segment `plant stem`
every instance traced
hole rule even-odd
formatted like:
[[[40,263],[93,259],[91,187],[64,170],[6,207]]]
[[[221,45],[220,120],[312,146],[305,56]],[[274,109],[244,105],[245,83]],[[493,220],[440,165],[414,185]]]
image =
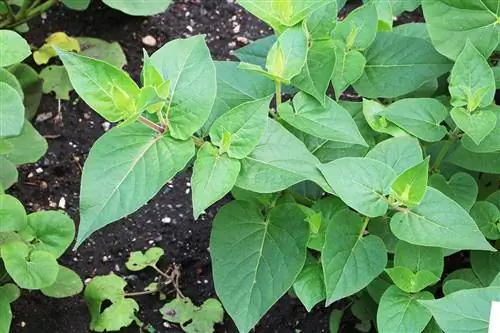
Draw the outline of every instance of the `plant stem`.
[[[196,136],[192,136],[192,138],[194,142],[196,147],[198,147],[198,148],[202,146],[205,142],[202,138]]]
[[[148,291],[134,292],[129,293],[125,293],[125,296],[130,297],[146,295],[149,295],[158,292],[158,290],[152,290]]]
[[[36,7],[32,7],[28,9],[23,13],[22,10],[17,14],[14,21],[8,20],[0,22],[0,28],[14,28],[22,24],[27,22],[36,16],[46,11],[51,7],[56,4],[59,0],[49,0],[43,3]]]
[[[13,21],[15,20],[15,16],[13,12],[12,8],[9,4],[7,0],[2,0],[2,1],[5,5],[7,7],[8,13],[8,19],[9,21]]]
[[[441,149],[434,163],[431,168],[431,170],[438,170],[439,167],[442,162],[446,156],[451,146],[455,140],[457,134],[458,134],[460,130],[457,126],[452,132],[450,135],[450,137],[445,143]]]
[[[168,275],[157,267],[156,265],[152,265],[151,267],[155,270],[161,275],[165,278],[166,278],[167,281],[170,281],[170,282],[167,283],[170,283],[171,282],[172,277]]]
[[[161,110],[157,112],[157,115],[160,121],[160,123],[165,129],[166,125],[166,121],[165,118],[164,118]]]
[[[282,102],[281,89],[281,82],[279,81],[275,81],[276,93],[276,109],[277,111],[279,106]]]
[[[153,122],[145,117],[141,115],[138,120],[139,122],[148,127],[152,129],[157,132],[157,133],[162,134],[165,132],[165,128]]]
[[[360,233],[358,236],[358,239],[361,239],[363,236],[370,220],[370,218],[369,217],[365,217],[364,223]]]

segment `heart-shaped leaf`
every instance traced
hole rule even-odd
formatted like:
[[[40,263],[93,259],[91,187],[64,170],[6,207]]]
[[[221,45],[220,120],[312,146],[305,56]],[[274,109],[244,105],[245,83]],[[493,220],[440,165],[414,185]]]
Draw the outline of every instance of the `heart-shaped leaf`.
[[[164,254],[164,249],[157,247],[153,247],[144,252],[138,251],[130,253],[130,257],[125,264],[127,268],[132,271],[139,271],[149,266],[155,266],[159,260]]]

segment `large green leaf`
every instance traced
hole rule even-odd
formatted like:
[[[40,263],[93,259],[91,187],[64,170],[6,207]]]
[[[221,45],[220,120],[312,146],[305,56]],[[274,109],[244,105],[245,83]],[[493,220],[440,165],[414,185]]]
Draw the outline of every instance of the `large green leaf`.
[[[193,133],[200,129],[207,120],[214,104],[217,90],[216,70],[205,42],[205,37],[201,35],[193,37],[171,41],[155,52],[151,57],[152,62],[162,74],[164,79],[170,80],[171,93],[168,101],[165,105],[169,126],[172,137],[183,140],[190,138]]]
[[[499,9],[496,1],[486,0],[468,0],[464,1],[448,0],[422,0],[422,6],[428,30],[434,45],[439,52],[452,59],[456,59],[459,54],[463,49],[469,39],[474,45],[485,57],[489,57],[491,53],[495,50],[500,40],[497,24],[497,18],[499,14]]]
[[[236,184],[238,187],[260,193],[270,193],[279,191],[305,180],[310,180],[321,186],[325,190],[332,191],[317,167],[319,161],[306,147],[303,143],[274,120],[269,120],[267,128],[259,143],[249,156],[242,160],[242,168]]]
[[[58,274],[55,282],[51,285],[40,290],[45,295],[49,297],[58,298],[63,298],[72,296],[80,293],[83,289],[83,283],[80,277],[75,272],[70,269],[63,266],[59,266]]]
[[[61,212],[53,211],[43,211],[41,212],[36,212],[28,215],[28,223],[27,228],[20,231],[21,236],[27,241],[33,242],[35,250],[37,250],[49,252],[57,258],[62,255],[73,241],[75,234],[75,226],[73,220],[67,215]]]
[[[10,303],[14,302],[20,295],[20,290],[15,284],[9,283],[4,285],[0,286],[0,332],[6,333],[10,332],[10,328],[12,317],[12,312],[10,307]]]
[[[0,155],[2,155],[14,164],[19,165],[29,163],[34,163],[44,155],[48,147],[48,145],[44,137],[32,126],[30,122],[26,121],[20,135],[6,138],[0,138]]]
[[[428,187],[425,195],[421,203],[417,207],[397,212],[391,219],[391,229],[398,238],[412,244],[424,246],[443,247],[443,248],[461,250],[466,249],[493,250],[493,248],[486,240],[478,228],[474,221],[462,207],[451,199],[432,187]]]
[[[387,262],[387,252],[384,244],[382,240],[376,236],[372,235],[363,237],[364,230],[366,226],[365,222],[360,216],[353,212],[348,210],[343,210],[335,215],[333,219],[329,224],[326,231],[325,243],[322,252],[321,258],[323,267],[326,290],[327,305],[357,292],[365,287],[381,273],[385,267]]]
[[[341,39],[345,42],[347,49],[363,50],[369,47],[374,40],[377,33],[378,20],[376,7],[371,2],[370,4],[366,4],[355,9],[354,11],[350,12],[346,18],[338,24],[334,31],[334,38]]]
[[[11,87],[14,88],[21,98],[22,99],[24,98],[24,94],[20,83],[14,75],[8,70],[0,67],[0,81],[1,83],[5,83]]]
[[[494,75],[492,70],[487,61],[479,51],[474,46],[468,39],[462,52],[458,56],[451,72],[449,87],[451,98],[451,104],[455,107],[466,107],[468,112],[472,112],[478,107],[485,107],[491,104],[494,98],[496,88]]]
[[[150,129],[139,124],[134,124],[126,127],[115,128],[108,132],[95,143],[86,161],[83,172],[80,200],[80,223],[77,241],[77,245],[81,244],[90,234],[108,224],[133,212],[142,206],[150,199],[178,172],[182,170],[194,154],[194,145],[192,141],[179,141],[167,135],[158,135]]]
[[[474,205],[470,211],[470,215],[475,221],[479,228],[485,236],[486,238],[494,240],[500,239],[500,211],[498,207],[494,204],[490,202],[486,201],[477,201]]]
[[[318,166],[336,194],[349,206],[364,215],[371,217],[383,216],[386,212],[388,208],[388,201],[386,197],[389,194],[390,186],[397,176],[391,167],[381,162],[370,158],[354,157],[346,157]]]
[[[323,105],[324,105],[326,96],[325,94],[332,76],[336,60],[334,51],[335,47],[333,40],[329,39],[324,40],[314,40],[312,41],[307,54],[306,62],[300,73],[292,79],[291,83],[301,90],[311,95]]]
[[[266,77],[238,68],[239,62],[215,61],[217,77],[217,96],[208,121],[203,127],[201,131],[206,136],[213,122],[219,117],[230,110],[243,103],[263,98],[274,94],[275,90],[274,82]],[[254,42],[251,46],[259,42]]]
[[[0,67],[5,67],[19,63],[31,55],[31,51],[30,47],[24,38],[20,36],[17,32],[10,30],[0,30]]]
[[[325,287],[321,263],[311,255],[308,255],[306,262],[302,270],[293,285],[293,290],[309,313],[315,305],[325,299]]]
[[[311,135],[321,138],[334,141],[354,144],[367,145],[354,121],[348,111],[343,108],[330,98],[326,96],[326,102],[324,107],[317,101],[309,95],[300,92],[293,97],[293,107],[289,104],[281,104],[278,110],[281,117],[289,124]]]
[[[302,269],[306,258],[306,246],[309,235],[309,228],[305,220],[305,215],[299,207],[293,204],[281,205],[271,210],[267,217],[262,216],[259,207],[247,202],[233,201],[219,210],[214,221],[210,242],[215,288],[227,312],[233,319],[241,332],[248,332],[280,297],[290,288]]]
[[[33,118],[40,104],[43,93],[42,90],[42,86],[43,82],[36,71],[28,65],[22,63],[10,67],[9,71],[16,77],[20,84],[24,95],[25,117],[29,119]]]
[[[429,186],[431,186],[455,201],[468,212],[471,208],[476,200],[478,193],[478,186],[474,178],[466,172],[459,172],[455,174],[448,180],[441,174],[433,174],[429,179]]]
[[[474,272],[480,281],[483,286],[489,286],[493,281],[500,271],[500,252],[471,251],[471,255],[470,259],[472,268]]]
[[[493,152],[489,153],[478,153],[472,152],[461,146],[459,146],[451,155],[448,160],[453,164],[469,170],[487,173],[500,174],[500,151]]]
[[[432,317],[431,313],[423,306],[419,304],[419,300],[428,300],[433,299],[433,295],[428,292],[422,292],[411,294],[403,292],[397,286],[391,286],[383,293],[377,313],[377,326],[380,333],[391,333],[396,332],[400,333],[421,332],[425,328]]]
[[[434,318],[442,329],[446,332],[464,332],[487,333],[489,324],[490,312],[492,301],[500,301],[500,287],[488,287],[486,288],[481,288],[457,291],[440,299],[436,300],[419,301],[419,303],[426,307],[432,314]]]
[[[267,54],[278,38],[274,34],[266,37],[259,39],[248,45],[239,49],[234,52],[234,56],[238,58],[240,61],[258,65],[261,67],[264,67],[266,63]],[[219,76],[219,72],[217,75]]]
[[[198,150],[196,161],[193,168],[193,174],[191,180],[192,185],[193,213],[195,219],[207,208],[227,194],[233,187],[240,171],[241,165],[239,160],[231,158],[226,154],[219,151],[211,144],[207,142]]]
[[[380,32],[377,36],[374,42],[366,52],[365,56],[367,60],[363,76],[354,84],[354,88],[360,95],[370,98],[382,97],[391,98],[400,96],[413,91],[429,80],[434,79],[449,71],[451,67],[450,61],[435,51],[432,45],[423,39],[404,36],[396,33],[386,32]]]
[[[357,81],[363,74],[364,68],[366,64],[366,60],[362,53],[356,50],[349,50],[343,41],[335,41],[335,66],[332,78],[332,82],[335,92],[336,97],[338,100],[347,87]]]
[[[424,39],[427,41],[431,42],[430,37],[427,31],[426,24],[421,22],[419,23],[407,23],[394,27],[393,32],[406,36],[412,37],[416,37]],[[421,0],[416,0],[419,1]]]
[[[300,22],[316,9],[328,2],[328,0],[259,0],[240,0],[239,3],[242,6],[248,11],[270,25],[274,28],[278,28],[282,25],[289,26],[293,26]]]
[[[321,7],[320,7],[311,13],[305,20],[308,33],[310,37],[313,41],[323,40],[327,40],[331,38],[331,34],[337,23],[337,14],[338,10],[336,1],[328,1]]]
[[[394,266],[403,266],[408,268],[413,272],[417,272],[423,270],[428,270],[438,277],[442,275],[444,267],[444,260],[442,248],[418,246],[402,241],[400,241],[396,247],[394,259]]]
[[[241,104],[224,114],[215,121],[211,127],[209,132],[212,143],[218,146],[232,158],[242,159],[249,155],[257,145],[267,127],[270,100],[272,96],[268,96],[261,99],[251,101]]]
[[[411,137],[397,137],[385,140],[377,144],[366,156],[366,157],[377,160],[389,166],[399,175],[409,168],[419,163],[423,160],[422,155],[422,151],[418,139]]]
[[[112,92],[119,89],[123,94],[131,99],[135,98],[139,93],[139,89],[135,82],[123,71],[101,60],[94,59],[57,49],[58,54],[68,73],[72,85],[80,97],[93,109],[108,121],[115,122],[128,118],[130,115],[128,111],[118,107]]]
[[[13,241],[2,245],[0,249],[1,256],[6,270],[10,276],[18,286],[24,289],[29,289],[33,290],[47,287],[53,284],[56,280],[59,268],[56,258],[50,253],[45,251],[33,250],[25,243],[18,241]]]
[[[27,224],[27,217],[26,212],[21,202],[20,202],[14,197],[7,194],[0,194],[0,216],[1,220],[0,227],[0,233],[6,232],[19,231],[23,229]]]
[[[465,108],[454,108],[451,112],[451,116],[453,120],[461,130],[465,132],[475,145],[480,145],[483,140],[495,129],[497,120],[496,114],[491,110],[478,110],[474,112],[467,111]]]
[[[16,89],[4,82],[0,82],[0,137],[16,136],[20,134],[25,120],[25,109],[22,98],[16,90]]]
[[[399,240],[395,237],[390,229],[390,224],[389,226],[390,218],[388,217],[382,217],[376,218],[371,220],[369,224],[368,229],[370,233],[379,237],[383,240],[389,253],[394,253],[396,247],[399,242]]]
[[[277,41],[269,51],[266,62],[266,68],[271,75],[280,78],[284,82],[288,83],[297,75],[301,73],[302,69],[306,63],[306,59],[308,51],[308,43],[306,33],[301,25],[296,27],[288,28],[279,36]]]
[[[400,100],[392,104],[384,110],[382,114],[389,120],[409,133],[424,141],[433,142],[439,141],[447,134],[447,128],[440,124],[447,118],[448,113],[444,105],[435,99],[427,98],[410,98]]]
[[[104,3],[113,8],[121,11],[127,14],[137,16],[145,16],[152,15],[164,12],[172,2],[172,0],[103,0]]]

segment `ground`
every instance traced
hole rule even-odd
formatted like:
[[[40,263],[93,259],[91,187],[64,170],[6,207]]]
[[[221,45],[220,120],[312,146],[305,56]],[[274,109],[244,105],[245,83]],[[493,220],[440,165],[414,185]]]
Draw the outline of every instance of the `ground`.
[[[69,251],[60,261],[75,271],[84,279],[111,272],[124,276],[129,282],[128,291],[139,291],[155,277],[154,271],[148,270],[134,274],[123,266],[130,252],[158,245],[165,250],[165,256],[159,265],[165,268],[173,262],[182,266],[180,289],[198,305],[209,297],[216,297],[212,278],[208,245],[212,219],[217,209],[211,209],[196,222],[191,216],[190,171],[185,171],[165,186],[151,202],[134,214],[102,229],[96,233],[75,252]],[[27,39],[35,46],[40,46],[47,35],[57,31],[64,31],[72,36],[98,37],[108,41],[119,41],[128,58],[127,70],[137,81],[141,67],[143,46],[150,53],[170,40],[203,33],[214,58],[219,60],[230,59],[231,50],[244,46],[248,42],[272,33],[263,23],[246,13],[231,0],[183,0],[175,2],[166,13],[147,18],[126,16],[95,1],[88,11],[76,12],[60,7],[53,8],[41,19],[33,21]],[[20,182],[10,191],[24,203],[29,211],[62,207],[78,222],[78,197],[82,165],[92,145],[104,132],[108,125],[73,93],[71,101],[61,101],[60,106],[51,94],[44,97],[35,126],[48,139],[49,150],[39,163],[22,167]],[[12,333],[88,333],[88,313],[81,295],[67,299],[50,299],[37,292],[23,292],[22,298],[13,304],[14,319]],[[286,295],[269,312],[256,327],[255,332],[304,332],[311,333],[328,332],[328,317],[331,310],[318,306],[309,314],[296,298]],[[164,304],[153,296],[137,297],[141,309],[138,315],[143,322],[153,325],[158,332],[183,332],[175,327],[167,327],[157,310]],[[227,315],[223,324],[216,327],[216,332],[237,332],[232,321]],[[145,36],[152,36],[157,46],[145,46],[142,41]],[[121,332],[138,332],[138,327],[133,325]],[[349,326],[349,319],[344,326],[344,331]]]

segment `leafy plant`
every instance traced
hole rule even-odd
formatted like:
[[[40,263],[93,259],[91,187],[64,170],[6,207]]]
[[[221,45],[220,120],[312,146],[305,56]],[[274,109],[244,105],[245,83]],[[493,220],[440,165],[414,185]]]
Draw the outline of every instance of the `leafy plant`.
[[[146,53],[140,87],[123,71],[107,63],[58,49],[77,94],[104,118],[119,125],[97,140],[84,166],[81,191],[81,220],[76,245],[80,244],[95,231],[139,209],[194,158],[192,181],[193,213],[195,217],[230,192],[235,199],[219,209],[214,221],[210,244],[215,288],[223,305],[241,332],[249,332],[273,304],[292,287],[308,311],[323,300],[328,305],[348,297],[351,313],[361,321],[356,328],[367,332],[375,322],[379,332],[466,331],[487,332],[491,300],[500,301],[498,286],[500,268],[499,245],[500,108],[494,103],[495,81],[492,56],[498,45],[499,1],[425,0],[421,2],[427,23],[412,23],[393,27],[392,17],[420,6],[420,1],[368,1],[338,22],[335,15],[346,1],[239,1],[240,5],[272,26],[277,36],[266,37],[234,53],[242,62],[212,62],[203,35],[169,42],[150,57]],[[471,267],[450,272],[443,259],[458,251],[470,254]],[[335,331],[344,310],[332,312],[331,327]],[[331,83],[335,91],[335,99],[326,93]],[[442,15],[452,17],[451,28]],[[274,94],[275,108],[269,108]]]
[[[142,329],[148,330],[148,326],[144,325],[135,315],[139,310],[139,304],[131,297],[152,294],[159,294],[161,301],[166,298],[164,291],[168,286],[172,286],[171,290],[176,292],[175,299],[165,304],[160,310],[164,320],[181,325],[182,329],[188,333],[212,333],[214,324],[221,322],[223,318],[223,310],[221,304],[215,299],[207,299],[200,308],[195,306],[190,299],[184,296],[179,288],[180,271],[178,266],[174,265],[170,267],[164,272],[156,265],[165,252],[161,248],[153,247],[144,252],[139,251],[131,253],[125,267],[132,271],[140,271],[149,267],[155,270],[159,276],[142,291],[126,293],[124,289],[127,285],[126,280],[112,273],[108,275],[94,277],[85,288],[84,296],[91,315],[90,329],[97,332],[112,331],[118,331],[122,328],[131,325],[134,321]],[[103,308],[103,301],[110,301],[110,305]]]

